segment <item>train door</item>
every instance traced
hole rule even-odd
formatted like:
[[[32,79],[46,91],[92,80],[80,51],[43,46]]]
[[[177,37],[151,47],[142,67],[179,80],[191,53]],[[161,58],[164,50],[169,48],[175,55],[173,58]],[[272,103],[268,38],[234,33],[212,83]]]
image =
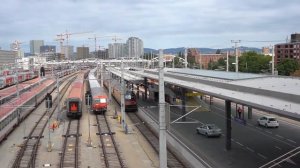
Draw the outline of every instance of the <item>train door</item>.
[[[79,104],[76,100],[76,102],[71,102],[73,101],[69,102],[69,107],[68,111],[72,113],[80,112],[79,111]]]

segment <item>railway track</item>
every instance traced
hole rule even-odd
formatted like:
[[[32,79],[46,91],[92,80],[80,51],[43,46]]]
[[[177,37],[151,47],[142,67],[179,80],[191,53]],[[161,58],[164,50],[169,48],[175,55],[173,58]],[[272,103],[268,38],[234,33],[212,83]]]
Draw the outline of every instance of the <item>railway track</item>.
[[[17,154],[16,158],[13,163],[12,168],[21,168],[36,167],[35,163],[39,145],[41,137],[42,139],[43,137],[43,133],[48,123],[48,119],[52,116],[57,107],[57,101],[52,101],[54,102],[52,110],[48,111],[48,110],[43,113],[27,137],[25,137],[25,140],[21,146],[21,147]],[[62,90],[63,95],[65,93],[72,80],[66,83]]]
[[[79,134],[80,124],[80,120],[76,119],[77,120],[69,120],[69,121],[66,133],[64,136],[65,137],[64,139],[62,151],[62,155],[61,155],[59,167],[62,168],[67,168],[65,167],[72,168],[78,168],[80,163],[79,160],[79,138],[81,135]]]
[[[143,135],[151,145],[158,154],[159,152],[159,140],[157,136],[144,124],[137,124],[136,126]],[[183,168],[187,167],[168,149],[167,152],[167,166],[170,168]],[[137,115],[136,113],[127,113],[127,114],[133,123],[143,123]]]
[[[125,166],[120,154],[119,150],[114,138],[113,131],[112,133],[106,117],[105,115],[96,115],[97,127],[98,127],[99,135],[101,143],[103,157],[105,165],[105,167],[110,168],[112,167],[117,168],[125,168]]]

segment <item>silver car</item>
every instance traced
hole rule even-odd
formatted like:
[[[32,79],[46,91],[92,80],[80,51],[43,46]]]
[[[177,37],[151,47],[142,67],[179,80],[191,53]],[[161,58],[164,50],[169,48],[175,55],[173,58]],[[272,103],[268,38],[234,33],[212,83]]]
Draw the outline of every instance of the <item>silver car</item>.
[[[220,127],[219,129],[216,125],[212,124],[205,124],[201,125],[202,126],[196,128],[196,130],[198,134],[202,134],[208,137],[213,136],[219,136],[217,137],[221,136],[221,132],[222,134]]]

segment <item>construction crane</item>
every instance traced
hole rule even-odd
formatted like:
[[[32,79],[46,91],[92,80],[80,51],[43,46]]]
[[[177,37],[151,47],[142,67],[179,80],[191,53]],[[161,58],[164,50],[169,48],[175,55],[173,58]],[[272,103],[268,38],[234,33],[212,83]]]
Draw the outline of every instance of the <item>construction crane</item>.
[[[121,40],[123,39],[119,38],[115,35],[115,37],[114,35],[112,39],[116,44],[117,40]]]
[[[69,39],[71,35],[78,35],[83,34],[92,33],[92,31],[87,32],[83,32],[69,33],[67,30],[66,32],[62,34],[65,38],[66,40],[66,45],[68,45]]]
[[[63,41],[66,40],[66,46],[68,46],[70,36],[73,35],[77,35],[91,33],[93,32],[81,32],[71,33],[66,30],[66,31],[67,32],[56,35],[57,37],[57,41],[60,41],[61,47],[61,53],[62,55],[62,51]],[[69,58],[68,55],[68,48],[65,53],[65,58]]]
[[[91,37],[87,39],[94,40],[95,46],[95,54],[97,51],[97,39],[102,38],[111,38],[112,37],[112,38],[117,40],[121,40],[122,39],[117,39],[116,36],[97,36],[96,35],[95,33],[94,37]]]
[[[23,43],[25,42],[21,42],[17,40],[16,40],[10,45],[12,46],[10,46],[13,51],[19,51],[21,47],[19,46]]]

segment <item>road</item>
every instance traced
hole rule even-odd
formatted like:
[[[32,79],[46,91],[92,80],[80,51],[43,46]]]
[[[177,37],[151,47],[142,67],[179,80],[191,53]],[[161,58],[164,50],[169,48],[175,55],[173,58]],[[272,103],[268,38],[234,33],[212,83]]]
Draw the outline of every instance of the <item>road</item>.
[[[205,158],[216,167],[236,168],[240,167],[247,168],[259,167],[280,156],[300,146],[300,123],[286,118],[277,116],[277,118],[280,124],[279,128],[266,128],[258,126],[256,122],[258,118],[266,113],[253,109],[253,119],[246,119],[247,115],[245,113],[246,125],[241,124],[232,120],[232,147],[230,151],[226,150],[225,145],[226,122],[224,114],[224,101],[216,99],[214,99],[214,103],[211,107],[211,111],[203,111],[197,110],[189,115],[187,117],[187,121],[193,121],[198,123],[179,124],[175,123],[171,125],[171,130],[181,137],[182,141],[192,149],[199,155]],[[202,135],[196,134],[196,127],[203,123],[213,123],[222,129],[223,135],[219,138],[208,138]],[[300,153],[284,163],[284,167],[299,167]],[[181,113],[180,109],[171,106],[171,119],[172,121],[179,117]],[[152,113],[157,119],[158,108],[150,108],[153,113]],[[189,99],[188,105],[197,105],[196,101],[193,99]],[[235,117],[235,104],[232,104],[232,117]],[[153,105],[153,101],[152,103],[143,105]]]

